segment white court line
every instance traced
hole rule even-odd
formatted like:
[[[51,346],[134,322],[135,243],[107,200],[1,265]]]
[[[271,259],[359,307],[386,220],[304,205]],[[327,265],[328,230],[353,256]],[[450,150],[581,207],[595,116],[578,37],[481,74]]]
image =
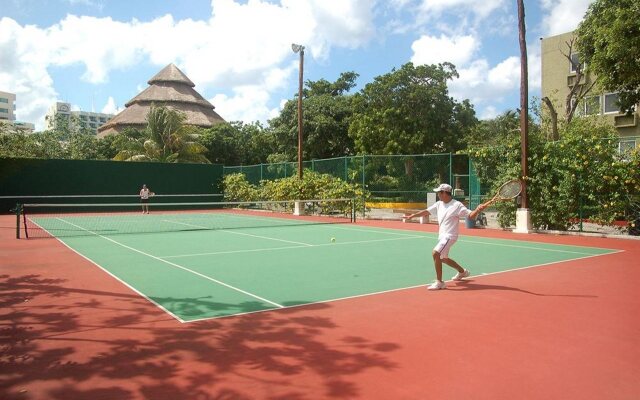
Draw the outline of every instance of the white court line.
[[[413,236],[411,237],[394,238],[384,239],[380,239],[361,241],[357,241],[323,244],[300,246],[290,246],[269,248],[257,249],[241,250],[225,251],[201,253],[194,253],[178,255],[160,256],[157,257],[165,259],[172,258],[190,257],[223,254],[244,253],[279,250],[296,249],[314,247],[316,247],[346,245],[379,242],[416,239],[424,239],[424,236]]]
[[[536,247],[521,245],[516,245],[501,243],[487,242],[470,240],[464,239],[460,239],[459,242],[464,242],[469,243],[486,245],[504,247],[520,248],[524,249],[533,250],[538,250],[542,251],[577,254],[589,255],[593,255],[593,253],[576,251],[570,250],[559,249],[555,249],[543,247]],[[554,244],[548,244],[551,246],[564,246],[575,247],[570,245]],[[604,250],[610,250],[609,248]],[[586,247],[589,248],[594,248],[592,247]],[[609,254],[608,252],[604,254]]]
[[[112,273],[103,267],[97,262],[86,256],[70,246],[62,240],[54,235],[51,235],[46,229],[41,228],[69,249],[83,258],[87,260],[96,266],[119,282],[133,291],[168,314],[177,320],[182,323],[186,322],[178,316],[167,309],[135,288]],[[54,218],[62,222],[71,224],[63,219],[59,218]],[[79,228],[89,232],[91,232],[83,228]],[[39,225],[32,221],[34,224]]]
[[[234,234],[259,238],[270,240],[278,241],[306,246],[313,246],[312,244],[287,240],[270,237],[266,236],[256,235],[240,232],[223,229],[218,230],[218,231],[226,233]],[[211,229],[211,228],[203,226],[176,221],[166,220],[161,221],[171,223],[177,224],[203,229]]]
[[[420,284],[411,286],[374,292],[320,301],[282,307],[285,309],[297,308],[335,302],[352,299],[372,296],[424,287],[427,284]],[[591,255],[568,260],[562,260],[540,264],[489,273],[484,273],[480,275],[471,275],[471,278],[477,279],[487,276],[500,274],[546,266],[559,263],[596,257],[613,254],[625,251],[621,250],[617,250],[610,253]],[[274,311],[273,309],[267,309],[263,310],[260,310],[236,314],[196,319],[193,320],[185,321],[187,323],[210,320],[224,318],[229,318],[237,316],[251,314]],[[452,280],[448,280],[445,282],[452,282]]]
[[[239,292],[273,305],[283,309],[284,306],[274,302],[238,288],[228,284],[185,267],[160,258],[144,252],[99,234],[83,228],[70,222],[60,219],[61,221],[86,231],[120,246],[154,259],[191,273],[198,276]]]
[[[473,236],[464,235],[459,237],[458,242],[464,242],[491,246],[506,247],[521,248],[525,249],[577,254],[591,255],[594,253],[560,249],[554,249],[543,247],[519,245],[503,243],[489,242],[478,240],[472,240]],[[387,234],[406,236],[412,236],[409,234],[385,232],[386,231],[377,230],[376,227],[372,229],[351,228],[345,226],[333,228],[337,229],[357,231],[373,232]],[[548,243],[539,243],[542,244],[546,244],[553,247],[568,247],[592,249],[600,249],[612,251],[616,249],[612,249],[587,246],[571,245]],[[415,233],[423,233],[423,237],[427,238],[435,236],[437,237],[438,233],[428,232],[423,232],[419,231]],[[499,239],[498,240],[521,242],[523,242],[516,239]],[[390,230],[397,230],[393,228],[379,228],[377,229]]]

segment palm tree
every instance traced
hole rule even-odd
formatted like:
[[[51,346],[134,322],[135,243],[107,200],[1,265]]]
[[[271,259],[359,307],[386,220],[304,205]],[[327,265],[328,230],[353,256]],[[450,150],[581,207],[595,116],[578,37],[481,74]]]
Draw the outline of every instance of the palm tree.
[[[126,161],[149,161],[175,163],[210,163],[204,154],[208,149],[197,142],[198,134],[194,127],[183,124],[186,118],[185,113],[166,107],[152,105],[147,117],[146,140],[142,142],[136,140],[129,149],[122,150],[115,156],[113,160]]]

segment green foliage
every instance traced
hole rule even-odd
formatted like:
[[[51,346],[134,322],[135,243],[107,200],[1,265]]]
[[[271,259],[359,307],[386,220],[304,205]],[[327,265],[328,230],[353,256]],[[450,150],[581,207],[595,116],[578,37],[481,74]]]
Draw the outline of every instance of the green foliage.
[[[618,137],[613,127],[596,119],[581,118],[564,127],[560,141],[548,142],[540,132],[529,137],[529,176],[527,182],[527,192],[533,227],[540,229],[566,230],[579,223],[580,218],[603,224],[609,224],[616,220],[624,219],[628,214],[630,199],[640,194],[640,157],[637,149],[633,152],[621,155],[617,150]],[[470,153],[481,181],[492,183],[484,190],[492,194],[502,182],[520,176],[520,143],[515,133],[500,146],[473,148]],[[515,202],[502,202],[495,205],[500,212],[499,222],[503,227],[515,224]]]
[[[356,198],[356,209],[363,212],[365,201],[371,196],[358,185],[350,184],[328,174],[321,174],[305,169],[302,181],[296,177],[291,177],[268,181],[264,180],[257,187],[249,183],[243,174],[230,174],[224,176],[224,185],[225,201],[285,200],[313,200],[347,198]]]
[[[520,124],[519,113],[510,110],[492,119],[479,121],[479,123],[470,129],[465,136],[465,141],[471,146],[479,147],[486,146],[493,146],[498,145],[515,137],[519,137]]]
[[[323,79],[316,81],[306,81],[307,88],[303,91],[303,155],[304,160],[337,157],[354,153],[354,144],[348,133],[350,119],[353,112],[352,101],[352,96],[346,93],[355,86],[355,79],[359,76],[353,72],[345,72],[334,82],[329,82]],[[286,161],[297,160],[298,134],[297,97],[286,103],[279,116],[269,121],[277,144],[276,152],[285,156]]]
[[[461,139],[466,132],[477,122],[473,108],[469,102],[457,103],[448,94],[447,81],[459,76],[451,63],[415,66],[408,62],[399,69],[375,78],[374,82],[367,84],[363,90],[355,96],[354,103],[355,110],[349,129],[349,134],[354,140],[357,152],[365,154],[410,154],[452,152],[461,149],[463,145]]]
[[[76,131],[72,132],[56,130],[32,133],[26,133],[20,130],[13,129],[8,125],[0,124],[0,157],[28,158],[94,160],[110,158],[101,151],[98,140],[94,135]]]
[[[264,162],[268,157],[276,149],[275,138],[271,130],[266,129],[258,122],[251,124],[245,124],[241,122],[233,122],[227,123],[217,124],[203,131],[197,141],[207,149],[205,154],[211,162],[227,165],[250,165]]]
[[[186,116],[177,110],[162,106],[152,106],[147,115],[148,123],[144,140],[130,140],[126,142],[126,147],[122,149],[115,155],[114,160],[123,161],[151,161],[175,163],[179,162],[192,163],[210,163],[204,154],[207,149],[198,142],[199,132],[197,128],[184,124]]]
[[[636,104],[640,103],[640,69],[638,65],[640,58],[640,3],[636,0],[596,0],[589,7],[584,19],[579,26],[576,32],[578,48],[582,59],[586,64],[588,70],[594,72],[597,76],[605,91],[620,92],[620,105],[622,110],[633,110]]]
[[[240,173],[231,174],[225,175],[223,180],[224,196],[225,201],[253,201],[260,200],[260,191],[254,186],[247,181],[245,175]]]

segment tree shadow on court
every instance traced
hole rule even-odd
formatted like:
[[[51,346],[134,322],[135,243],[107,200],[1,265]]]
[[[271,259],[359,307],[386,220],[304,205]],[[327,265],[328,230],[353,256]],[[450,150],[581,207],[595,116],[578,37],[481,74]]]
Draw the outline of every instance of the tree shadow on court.
[[[326,313],[333,305],[319,304],[191,323],[181,324],[141,297],[132,294],[91,289],[91,284],[82,284],[35,275],[13,276],[2,275],[0,279],[2,312],[0,319],[2,330],[0,337],[0,398],[8,400],[29,398],[64,399],[247,399],[263,398],[299,400],[323,398],[351,398],[359,396],[360,390],[355,376],[371,369],[393,369],[397,367],[388,356],[399,348],[398,343],[373,341],[364,334],[338,334],[340,328]],[[221,310],[255,310],[256,303],[227,304],[209,299],[173,298],[188,310],[214,306]]]
[[[599,296],[589,295],[567,294],[552,294],[538,293],[526,290],[520,288],[501,285],[478,283],[471,279],[464,279],[466,280],[456,281],[454,285],[448,284],[446,289],[456,291],[485,290],[513,291],[536,296],[551,297],[565,297],[588,298],[596,298]]]

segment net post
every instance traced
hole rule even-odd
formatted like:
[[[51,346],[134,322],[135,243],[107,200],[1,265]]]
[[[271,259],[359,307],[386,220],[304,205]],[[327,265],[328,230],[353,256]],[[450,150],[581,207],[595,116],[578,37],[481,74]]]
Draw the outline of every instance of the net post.
[[[27,222],[26,213],[24,209],[24,205],[21,204],[20,210],[22,214],[23,222],[25,237],[27,239],[29,238],[28,227]]]
[[[16,239],[20,239],[20,223],[21,209],[22,205],[19,203],[17,203],[16,206],[15,210],[16,214]]]

